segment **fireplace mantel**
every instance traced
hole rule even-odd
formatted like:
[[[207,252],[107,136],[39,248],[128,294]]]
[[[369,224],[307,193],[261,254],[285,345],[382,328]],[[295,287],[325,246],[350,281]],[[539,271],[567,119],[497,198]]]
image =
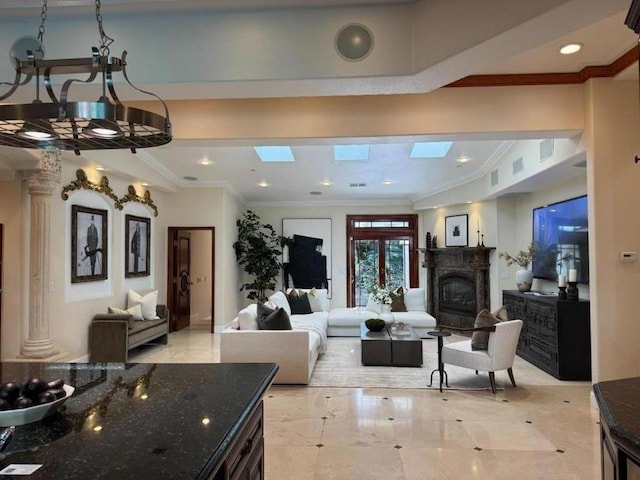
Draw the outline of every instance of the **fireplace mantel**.
[[[465,328],[472,327],[477,313],[484,308],[490,308],[490,284],[489,280],[490,256],[495,247],[451,247],[436,249],[418,249],[424,256],[423,267],[427,269],[427,311],[436,318],[439,325],[448,325]],[[475,308],[473,312],[455,312],[443,305],[441,280],[451,278],[452,274],[456,274],[473,282],[475,289]]]

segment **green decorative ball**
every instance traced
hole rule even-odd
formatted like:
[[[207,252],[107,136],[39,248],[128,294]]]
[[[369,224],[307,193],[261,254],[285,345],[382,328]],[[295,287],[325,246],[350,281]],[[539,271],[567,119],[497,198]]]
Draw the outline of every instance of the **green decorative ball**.
[[[373,332],[377,332],[382,331],[385,327],[385,322],[383,319],[377,318],[372,318],[365,321],[365,325],[368,329],[369,330]]]

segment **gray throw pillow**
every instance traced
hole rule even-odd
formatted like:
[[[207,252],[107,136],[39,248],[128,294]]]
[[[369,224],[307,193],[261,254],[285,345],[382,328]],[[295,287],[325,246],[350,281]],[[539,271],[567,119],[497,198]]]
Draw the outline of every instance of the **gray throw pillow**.
[[[391,297],[392,301],[391,306],[391,310],[395,312],[406,312],[407,310],[404,300],[404,291],[402,287],[400,287],[395,291],[391,293]]]
[[[259,329],[264,330],[292,330],[292,328],[289,317],[286,311],[281,308],[272,309],[258,303],[257,308],[257,318]]]
[[[500,322],[500,319],[495,316],[485,308],[477,314],[474,324],[474,328],[481,327],[488,327]],[[488,350],[489,337],[491,332],[476,331],[472,333],[471,346],[472,350]]]
[[[313,313],[307,293],[300,294],[293,288],[290,293],[286,296],[289,303],[291,310],[291,314],[309,314]]]

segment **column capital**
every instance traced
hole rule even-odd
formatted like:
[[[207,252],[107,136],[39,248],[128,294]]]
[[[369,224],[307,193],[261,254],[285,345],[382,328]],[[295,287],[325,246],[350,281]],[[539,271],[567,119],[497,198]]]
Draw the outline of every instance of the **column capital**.
[[[40,150],[41,157],[37,168],[24,171],[23,176],[26,180],[29,194],[52,194],[57,186],[61,183],[62,173],[62,168],[61,164],[62,154],[61,150]]]

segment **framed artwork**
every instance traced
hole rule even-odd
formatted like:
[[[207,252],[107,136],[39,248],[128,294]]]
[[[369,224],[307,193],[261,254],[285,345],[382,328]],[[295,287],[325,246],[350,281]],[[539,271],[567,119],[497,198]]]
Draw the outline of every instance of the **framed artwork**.
[[[130,215],[125,215],[125,277],[137,277],[150,275],[150,218],[141,217]]]
[[[448,216],[445,217],[445,247],[464,247],[468,246],[468,217],[467,213],[462,215]]]
[[[282,222],[282,235],[292,240],[292,245],[283,247],[283,257],[284,287],[313,288],[326,288],[328,292],[328,298],[331,298],[331,243],[332,227],[330,218],[314,219],[292,219],[284,218]]]
[[[71,282],[76,283],[103,280],[107,279],[108,254],[107,241],[108,235],[107,210],[97,209],[72,204],[71,261]]]

